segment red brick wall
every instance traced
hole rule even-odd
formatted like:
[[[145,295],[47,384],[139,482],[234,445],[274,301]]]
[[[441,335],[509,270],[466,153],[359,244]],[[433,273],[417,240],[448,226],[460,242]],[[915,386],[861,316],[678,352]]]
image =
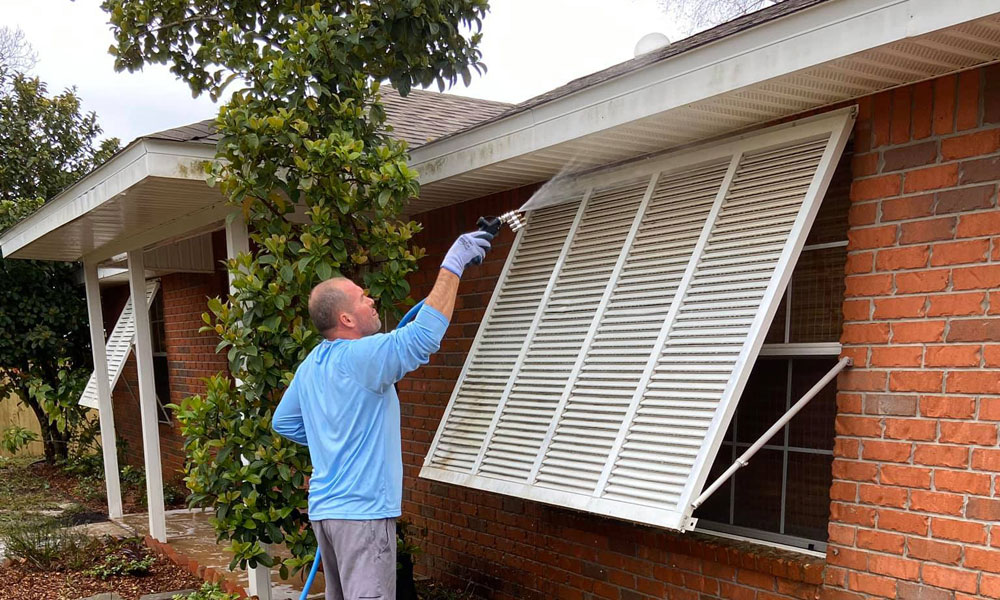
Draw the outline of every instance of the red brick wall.
[[[207,309],[207,298],[225,294],[228,285],[225,273],[221,267],[213,274],[177,273],[161,277],[160,293],[164,304],[165,338],[170,381],[170,402],[179,404],[184,397],[205,392],[202,378],[227,370],[225,355],[214,353],[218,338],[213,334],[203,334],[198,332],[203,323],[201,316]],[[127,362],[113,394],[116,436],[127,441],[126,462],[137,467],[144,466],[136,366],[134,352]],[[184,463],[183,438],[174,420],[171,425],[159,423],[160,445],[164,481],[178,481]],[[128,287],[110,289],[102,294],[105,303],[121,305],[112,313],[105,310],[106,329],[110,333],[125,301],[120,298],[123,288],[127,298]],[[225,237],[220,231],[213,235],[214,256],[220,259],[225,257]]]
[[[1000,598],[1000,478],[1000,451],[997,447],[1000,412],[1000,264],[1000,213],[997,209],[997,185],[1000,178],[1000,66],[962,73],[863,99],[856,129],[851,221],[843,345],[857,366],[841,380],[826,578],[829,598],[894,597],[933,600],[981,596]]]
[[[995,207],[1000,168],[1000,69],[994,66],[862,99],[855,131],[851,223],[843,344],[858,365],[841,379],[828,560],[690,533],[683,535],[456,486],[416,478],[484,311],[513,238],[505,231],[481,269],[471,269],[463,281],[454,318],[440,353],[424,368],[400,382],[405,472],[404,517],[428,531],[417,570],[454,585],[474,584],[490,598],[744,598],[748,599],[888,597],[961,600],[974,594],[1000,598],[1000,542],[1000,491],[997,431],[1000,412],[1000,368],[1000,258],[1000,214]],[[532,190],[517,190],[417,216],[426,228],[419,241],[429,250],[412,282],[415,297],[428,293],[444,251],[458,233],[472,229],[477,216],[516,208]]]

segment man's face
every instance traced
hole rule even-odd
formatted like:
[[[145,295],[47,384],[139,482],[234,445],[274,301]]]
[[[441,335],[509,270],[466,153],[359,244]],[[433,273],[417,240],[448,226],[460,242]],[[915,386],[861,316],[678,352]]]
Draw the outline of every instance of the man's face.
[[[347,282],[343,290],[350,300],[349,310],[343,311],[350,316],[360,336],[367,336],[378,332],[381,327],[381,322],[378,314],[374,307],[374,300],[367,296],[362,288],[351,282]]]

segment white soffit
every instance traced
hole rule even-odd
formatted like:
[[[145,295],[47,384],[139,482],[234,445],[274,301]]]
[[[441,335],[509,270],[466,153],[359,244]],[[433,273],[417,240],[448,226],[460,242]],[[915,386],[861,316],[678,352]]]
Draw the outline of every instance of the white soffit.
[[[106,163],[57,196],[38,211],[0,236],[0,249],[4,257],[72,261],[84,258],[99,262],[122,252],[151,245],[224,218],[227,211],[221,193],[207,185],[203,164],[214,157],[214,146],[139,139]]]
[[[419,476],[678,530],[694,528],[691,503],[698,497],[853,125],[853,111],[843,110],[636,165],[592,175],[579,185],[554,191],[571,201],[532,211],[513,248]]]
[[[994,0],[964,0],[943,5],[937,0],[831,0],[586,88],[513,115],[422,146],[411,152],[411,165],[420,172],[421,195],[411,206],[414,213],[551,178],[565,169],[582,170],[701,141],[865,95],[1000,60],[1000,5]]]

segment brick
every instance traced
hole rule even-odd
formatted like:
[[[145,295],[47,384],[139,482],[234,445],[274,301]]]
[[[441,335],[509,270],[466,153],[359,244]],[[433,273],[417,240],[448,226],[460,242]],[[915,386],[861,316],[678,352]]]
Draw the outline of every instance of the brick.
[[[866,203],[856,203],[850,206],[848,213],[848,223],[851,227],[855,227],[875,224],[878,216],[878,206],[877,202],[868,202]]]
[[[862,437],[880,437],[882,433],[880,419],[871,417],[860,417],[844,415],[838,415],[835,419],[835,431],[840,435]]]
[[[965,501],[964,496],[953,494],[916,490],[912,490],[910,494],[910,506],[911,510],[957,516],[962,514],[963,506]]]
[[[848,247],[849,251],[877,248],[884,248],[895,244],[897,236],[897,225],[886,225],[882,226],[872,227],[848,230],[848,238],[849,242]]]
[[[844,323],[841,338],[842,343],[847,344],[860,344],[885,343],[889,342],[890,326],[886,323]]]
[[[940,466],[944,466],[958,468],[963,468],[968,465],[970,452],[968,447],[962,446],[949,446],[938,444],[928,444],[926,445],[917,445],[914,451],[914,463],[919,465]]]
[[[849,357],[854,361],[853,368],[864,368],[868,366],[868,348],[864,346],[857,347],[843,347],[841,350],[840,357],[845,358]],[[847,318],[845,314],[845,319]]]
[[[984,366],[989,367],[1000,367],[1000,345],[985,345],[983,348],[983,352]]]
[[[981,398],[980,403],[980,409],[979,420],[1000,421],[1000,398]]]
[[[932,253],[930,261],[930,266],[941,266],[985,262],[990,248],[990,240],[976,240],[935,244],[932,248]],[[956,289],[959,289],[956,282]]]
[[[903,488],[899,488],[876,485],[868,485],[860,484],[858,490],[859,501],[866,504],[872,504],[880,506],[899,508],[905,508],[907,500],[907,490]]]
[[[866,440],[862,447],[862,458],[868,460],[903,463],[908,462],[911,454],[911,444],[907,443],[874,441],[875,440]]]
[[[885,427],[884,436],[889,439],[897,439],[921,441],[929,441],[935,439],[937,432],[937,421],[924,419],[897,419],[887,418],[884,423]]]
[[[857,547],[895,554],[902,554],[904,549],[904,544],[905,540],[904,536],[898,534],[866,529],[861,529],[857,531]]]
[[[909,169],[930,164],[936,161],[938,154],[938,140],[933,140],[883,151],[882,155],[883,161],[882,172],[885,173],[893,171]]]
[[[919,367],[922,363],[923,348],[919,346],[892,346],[888,347],[878,347],[872,348],[871,361],[871,366],[890,367]]]
[[[960,172],[959,181],[960,185],[964,185],[976,183],[997,181],[998,177],[996,173],[1000,172],[1000,157],[989,157],[985,158],[965,161],[960,164]]]
[[[943,346],[930,346],[925,349],[924,358],[924,365],[930,367],[979,367],[981,360],[981,347],[976,345],[947,345]]]
[[[984,314],[985,294],[980,292],[978,293],[956,293],[931,296],[926,316],[972,316]]]
[[[850,194],[852,202],[859,202],[896,196],[900,193],[902,186],[902,176],[899,174],[893,174],[876,177],[855,180],[852,184]]]
[[[956,75],[945,76],[934,80],[933,129],[935,134],[939,135],[954,132],[954,122],[957,80]]]
[[[908,86],[894,89],[892,92],[892,110],[890,118],[890,140],[892,144],[902,144],[910,141],[910,125],[912,94],[912,88]]]
[[[897,294],[909,294],[935,292],[940,292],[945,290],[948,285],[950,272],[946,269],[936,270],[914,272],[902,272],[894,275],[895,289]]]
[[[860,440],[850,439],[842,437],[835,437],[834,444],[833,455],[840,458],[857,459],[860,457],[860,452],[861,444]]]
[[[876,151],[871,153],[855,154],[851,157],[851,171],[854,177],[858,178],[865,177],[876,174],[878,170],[879,155]]]
[[[949,373],[946,383],[946,389],[948,393],[980,394],[1000,394],[1000,371],[989,371],[979,370],[977,371],[953,371]]]
[[[906,555],[911,558],[922,560],[927,560],[940,563],[957,565],[961,559],[962,553],[962,548],[960,545],[950,544],[932,540],[919,538],[906,538],[907,550]]]
[[[988,498],[977,498],[969,497],[967,504],[965,514],[967,518],[993,522],[1000,521],[1000,500]],[[997,566],[1000,567],[1000,562]]]
[[[994,64],[983,69],[984,78],[983,95],[983,117],[984,123],[996,123],[1000,122],[1000,69]]]
[[[926,245],[920,246],[886,249],[878,251],[875,260],[875,268],[879,271],[887,271],[905,269],[913,269],[926,267],[928,263],[930,255],[930,247]],[[904,223],[903,228],[910,224]]]
[[[995,342],[1000,341],[1000,318],[988,318],[986,319],[974,319],[952,320],[949,325],[946,341],[950,342]]]
[[[897,600],[954,600],[952,592],[932,587],[919,583],[915,583],[904,581],[900,581],[898,587]]]
[[[922,139],[930,136],[932,131],[933,115],[932,111],[933,105],[933,89],[931,81],[925,81],[913,86],[912,134],[914,139]]]
[[[865,413],[875,415],[912,416],[916,416],[916,406],[917,400],[915,396],[910,395],[888,394],[866,394],[863,404]]]
[[[929,517],[901,510],[878,509],[878,528],[884,530],[888,530],[921,535],[926,535],[929,529]]]
[[[850,482],[838,481],[834,481],[831,486],[830,494],[831,500],[836,500],[854,502],[857,497],[858,484]]]
[[[984,524],[960,520],[950,519],[936,517],[931,519],[931,533],[933,537],[974,544],[985,544],[986,540],[986,527]]]
[[[992,291],[989,292],[987,314],[992,315],[1000,315],[1000,292]]]
[[[953,269],[953,290],[986,289],[1000,287],[1000,265],[991,265],[989,266],[982,266],[959,268]]]
[[[1000,234],[1000,212],[993,212],[968,214],[960,215],[956,229],[956,236],[960,238],[975,237]]]
[[[931,481],[931,469],[904,466],[900,465],[882,465],[879,470],[879,482],[885,485],[896,485],[905,487],[929,489]]]
[[[849,585],[851,589],[873,595],[889,598],[896,598],[896,580],[875,575],[855,572],[849,572],[848,577]]]
[[[894,371],[890,373],[889,382],[889,387],[890,391],[899,392],[939,392],[942,390],[943,374],[941,371]]]
[[[873,573],[884,575],[898,579],[914,581],[919,580],[920,563],[916,561],[903,559],[903,558],[874,554],[869,559],[869,571]]]
[[[939,342],[943,341],[946,322],[942,320],[922,320],[924,321],[900,322],[891,323],[891,340],[893,344],[920,343]]]
[[[846,504],[838,502],[831,502],[830,511],[831,509],[830,518],[831,522],[835,522],[859,525],[869,527],[875,527],[876,510],[873,508],[860,506],[853,504]]]
[[[958,182],[958,166],[955,162],[951,164],[934,166],[909,171],[904,174],[904,182],[903,189],[904,193],[911,193],[938,189],[955,186]]]
[[[969,569],[974,569],[996,573],[1000,573],[1000,551],[982,549],[970,547],[966,549],[963,566]]]
[[[938,469],[934,471],[934,485],[936,490],[941,491],[982,495],[988,495],[990,491],[991,479],[989,475],[964,471],[954,471]]]
[[[984,155],[993,153],[1000,149],[1000,129],[991,129],[993,130],[980,131],[948,138],[941,140],[941,156],[943,161],[947,161]]]
[[[920,396],[920,416],[925,417],[949,419],[970,419],[975,413],[977,407],[974,399],[955,396]]]
[[[901,244],[910,244],[953,239],[955,234],[955,227],[957,222],[955,217],[943,217],[939,218],[905,222],[900,225],[900,234],[899,239]]]
[[[926,564],[923,568],[923,581],[928,584],[939,587],[971,593],[976,592],[978,585],[978,575],[972,572],[931,564]]]
[[[971,70],[958,73],[958,85],[956,115],[956,130],[961,131],[971,129],[979,126],[979,100],[980,74],[979,70]]]
[[[850,321],[861,321],[868,320],[871,313],[871,302],[868,300],[846,300],[842,306],[842,310],[845,320]],[[923,316],[918,314],[913,316]]]
[[[834,478],[856,481],[876,481],[878,470],[877,465],[868,463],[835,459],[832,466],[832,470]]]
[[[877,319],[890,319],[913,318],[925,316],[926,312],[927,296],[910,296],[908,297],[894,297],[874,300],[874,310],[872,318]],[[846,317],[846,307],[845,309],[845,319]]]
[[[845,297],[890,295],[893,290],[893,276],[888,274],[882,274],[878,275],[850,275],[845,278]]]
[[[886,145],[891,141],[890,132],[892,112],[892,97],[891,92],[883,92],[875,95],[873,101],[872,136],[873,147],[878,147]]]
[[[939,441],[943,443],[969,444],[992,446],[997,444],[997,426],[992,424],[942,421],[940,425],[940,434]]]
[[[838,389],[842,391],[886,391],[887,373],[884,371],[878,371],[863,369],[850,369],[841,373],[838,377]]]
[[[935,200],[933,193],[916,196],[908,196],[900,198],[888,198],[881,201],[881,221],[886,222],[932,216]]]

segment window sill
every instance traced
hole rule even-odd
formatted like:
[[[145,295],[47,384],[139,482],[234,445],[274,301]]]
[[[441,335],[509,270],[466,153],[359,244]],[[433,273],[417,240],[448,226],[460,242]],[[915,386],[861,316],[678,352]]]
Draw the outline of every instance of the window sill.
[[[691,555],[712,560],[735,567],[747,569],[785,579],[812,585],[820,585],[825,564],[825,556],[817,552],[786,547],[713,531],[697,530],[683,534],[679,541],[687,540]]]

